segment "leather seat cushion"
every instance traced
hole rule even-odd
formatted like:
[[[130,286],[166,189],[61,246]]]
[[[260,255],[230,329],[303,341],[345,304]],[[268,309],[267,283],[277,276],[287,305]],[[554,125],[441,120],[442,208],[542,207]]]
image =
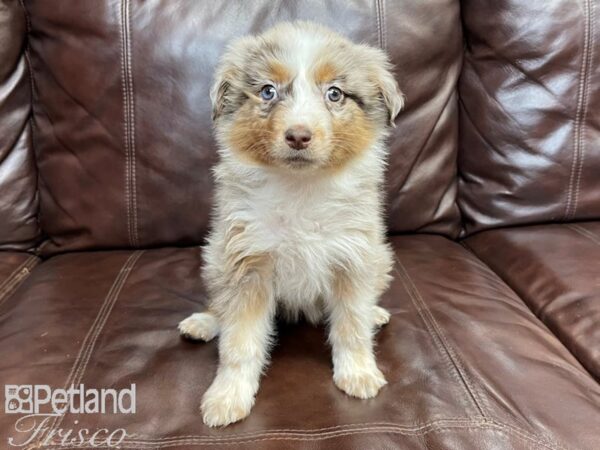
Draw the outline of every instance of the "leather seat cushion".
[[[347,397],[332,384],[330,356],[323,329],[304,324],[279,326],[278,341],[249,419],[224,429],[208,429],[202,422],[198,409],[202,395],[214,376],[217,363],[216,343],[194,343],[179,338],[176,328],[178,321],[206,305],[206,295],[200,280],[201,250],[197,248],[67,254],[54,257],[37,267],[0,309],[0,378],[7,384],[48,384],[54,387],[84,384],[95,388],[124,388],[136,382],[137,412],[131,415],[89,414],[64,416],[58,428],[123,428],[136,435],[121,445],[125,448],[251,448],[282,449],[304,445],[308,448],[476,448],[592,448],[599,441],[600,387],[563,346],[500,279],[466,249],[442,237],[421,235],[392,238],[397,258],[393,284],[381,303],[392,312],[392,320],[377,336],[379,364],[389,383],[374,400],[363,401]],[[0,440],[14,434],[15,414],[0,415]]]
[[[509,284],[534,312],[559,338],[596,378],[600,379],[600,296],[600,221],[569,224],[545,225],[488,231],[469,238],[466,242],[469,247]]]

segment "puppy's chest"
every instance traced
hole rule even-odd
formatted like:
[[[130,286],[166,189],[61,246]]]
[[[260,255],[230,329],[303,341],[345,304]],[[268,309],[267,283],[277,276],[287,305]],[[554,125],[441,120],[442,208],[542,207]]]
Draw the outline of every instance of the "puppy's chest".
[[[309,205],[296,202],[270,202],[269,208],[257,210],[253,227],[255,235],[253,237],[258,252],[266,251],[272,256],[275,266],[275,282],[277,297],[284,302],[298,303],[316,299],[320,293],[328,290],[331,282],[331,268],[350,257],[352,243],[347,231],[335,219],[334,205],[313,204]]]
[[[340,224],[335,222],[332,212],[318,204],[300,204],[296,202],[274,201],[263,201],[254,206],[252,214],[256,240],[264,247],[275,253],[282,252],[288,254],[290,250],[294,253],[305,249],[317,252],[320,247],[325,252],[328,243],[342,231]]]
[[[333,199],[329,196],[315,193],[311,196],[295,196],[288,192],[275,192],[270,190],[259,193],[248,205],[253,240],[258,249],[270,252],[275,258],[283,260],[293,259],[295,264],[300,264],[304,261],[313,264],[317,259],[321,263],[345,257],[341,249],[347,248],[355,237],[350,230],[353,224],[351,209],[347,202]]]

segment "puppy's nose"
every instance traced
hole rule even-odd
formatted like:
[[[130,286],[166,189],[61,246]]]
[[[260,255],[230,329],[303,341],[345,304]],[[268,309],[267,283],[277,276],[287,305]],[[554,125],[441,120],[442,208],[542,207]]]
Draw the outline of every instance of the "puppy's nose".
[[[312,134],[310,130],[306,127],[301,125],[297,125],[289,128],[285,133],[285,140],[289,147],[297,150],[301,150],[307,148],[312,138]]]

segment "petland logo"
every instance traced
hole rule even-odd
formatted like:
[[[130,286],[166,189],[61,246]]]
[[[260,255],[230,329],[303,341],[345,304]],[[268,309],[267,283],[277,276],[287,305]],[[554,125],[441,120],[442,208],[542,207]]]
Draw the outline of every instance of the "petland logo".
[[[126,437],[135,437],[121,428],[111,431],[105,428],[93,430],[86,428],[58,428],[65,414],[136,414],[136,385],[132,384],[129,389],[88,389],[84,385],[72,386],[67,389],[53,389],[46,385],[5,385],[5,414],[22,414],[15,423],[15,431],[19,434],[8,438],[8,444],[14,447],[36,446],[57,446],[118,447]],[[77,426],[80,422],[76,419],[73,424]]]
[[[77,387],[72,386],[68,389],[52,389],[47,385],[5,385],[5,413],[40,414],[43,409],[51,407],[50,413],[61,415],[66,413],[77,414],[103,414],[107,413],[118,414],[136,414],[136,385],[132,384],[129,389],[122,389],[118,391],[114,389],[88,389],[82,384]]]

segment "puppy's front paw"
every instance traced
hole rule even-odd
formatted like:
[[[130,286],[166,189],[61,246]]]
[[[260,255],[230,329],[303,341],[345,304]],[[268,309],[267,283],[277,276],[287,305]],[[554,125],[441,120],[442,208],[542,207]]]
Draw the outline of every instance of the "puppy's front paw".
[[[338,374],[334,374],[334,381],[337,387],[349,395],[355,397],[362,399],[366,399],[375,397],[383,386],[388,384],[380,370],[376,366],[373,369],[365,371],[359,371],[348,373]]]
[[[212,427],[225,426],[243,419],[248,416],[254,403],[254,395],[250,387],[244,387],[242,383],[233,383],[227,386],[217,380],[216,379],[205,394],[202,401],[201,409],[203,416],[203,421],[207,426]]]
[[[181,335],[188,338],[207,342],[213,339],[218,333],[219,329],[217,319],[214,315],[208,312],[201,313],[195,313],[185,319],[179,323],[178,328]]]

